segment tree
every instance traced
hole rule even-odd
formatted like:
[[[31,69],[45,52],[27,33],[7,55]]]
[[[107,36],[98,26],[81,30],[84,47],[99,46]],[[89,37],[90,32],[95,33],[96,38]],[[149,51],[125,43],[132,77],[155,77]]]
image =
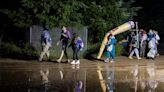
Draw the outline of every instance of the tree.
[[[90,42],[95,43],[101,41],[106,32],[119,25],[123,23],[133,19],[133,18],[136,14],[136,11],[140,8],[136,7],[132,7],[131,5],[133,2],[132,0],[128,0],[128,2],[126,2],[122,0],[75,0],[21,0],[20,5],[20,7],[19,7],[14,10],[6,9],[1,11],[9,16],[9,17],[13,22],[15,26],[20,27],[28,27],[32,25],[41,25],[45,24],[49,26],[50,27],[54,27],[63,25],[72,26],[88,26],[89,32]]]
[[[94,43],[101,41],[106,32],[107,32],[112,29],[122,24],[123,23],[133,19],[133,17],[137,15],[136,11],[137,11],[141,8],[139,7],[132,7],[132,3],[134,3],[134,1],[133,0],[129,0],[126,2],[125,2],[122,0],[99,0],[96,2],[90,2],[90,4],[86,14],[87,15],[85,20],[87,20],[86,24],[88,25],[90,29],[88,30],[93,30],[90,33],[91,38],[95,38],[90,41]],[[94,34],[96,35],[91,35]]]

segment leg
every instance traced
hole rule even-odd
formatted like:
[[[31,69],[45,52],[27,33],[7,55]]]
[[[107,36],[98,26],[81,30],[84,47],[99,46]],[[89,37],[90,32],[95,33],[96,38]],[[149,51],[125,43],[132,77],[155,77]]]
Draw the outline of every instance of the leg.
[[[131,51],[129,56],[132,57],[134,53],[134,49],[132,50]]]
[[[111,54],[112,58],[112,61],[110,62],[114,62],[115,58],[115,50],[112,50]]]
[[[158,51],[158,44],[156,48],[157,50],[156,54],[157,52],[157,56],[159,56],[160,55]]]
[[[65,45],[63,43],[62,48],[62,49],[60,57],[57,61],[57,62],[61,62],[62,59],[64,55]]]
[[[158,54],[158,51],[157,46],[156,44],[155,53],[154,59]]]
[[[76,48],[76,54],[75,52],[77,62],[76,63],[76,64],[80,64],[79,56],[78,52],[79,54],[79,50],[80,49]]]
[[[40,61],[42,61],[43,57],[47,51],[46,45],[42,47],[44,48],[43,49],[40,55],[39,60]]]
[[[76,60],[79,60],[79,55],[78,54],[79,50],[80,49],[76,48],[76,54],[75,52]]]
[[[76,60],[76,50],[77,49],[73,48],[73,60]]]
[[[47,45],[46,50],[46,54],[48,61],[49,59],[50,54],[49,51],[49,47]]]
[[[144,51],[143,50],[144,48],[142,44],[142,47],[140,49],[140,56],[143,57],[144,57],[143,54]]]
[[[129,49],[129,53],[131,53],[133,49],[133,48],[130,44]]]
[[[142,56],[145,57],[145,55],[146,45],[147,44],[143,45],[142,50]]]
[[[69,62],[69,60],[67,52],[67,45],[64,49],[64,53],[68,62]]]
[[[142,47],[141,52],[142,50],[142,55],[140,56],[145,57],[145,54],[147,43],[146,41],[143,41]]]
[[[137,48],[135,48],[134,51],[138,59],[142,59],[139,57],[139,52]]]
[[[62,59],[64,54],[64,50],[62,50],[60,57],[57,61],[57,62],[61,62]]]
[[[108,62],[110,58],[110,52],[108,50],[106,53],[106,58],[105,62]]]
[[[140,52],[139,55],[142,56],[143,56],[143,46],[144,45],[140,46],[139,51]]]
[[[151,56],[151,50],[150,48],[147,54],[147,57],[150,58]]]
[[[71,64],[75,64],[76,62],[75,63],[76,57],[76,50],[73,46],[72,51],[73,49],[73,62],[72,60]]]

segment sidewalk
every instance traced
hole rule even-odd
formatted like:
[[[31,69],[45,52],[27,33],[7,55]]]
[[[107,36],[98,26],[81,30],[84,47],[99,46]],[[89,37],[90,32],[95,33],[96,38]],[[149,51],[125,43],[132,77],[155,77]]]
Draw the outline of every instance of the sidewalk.
[[[80,66],[89,68],[93,68],[93,64],[95,66],[99,65],[103,66],[107,64],[108,64],[110,67],[113,63],[115,67],[123,67],[127,66],[136,65],[136,64],[140,66],[147,66],[145,65],[150,64],[152,63],[159,67],[164,67],[164,56],[160,56],[158,57],[154,60],[150,59],[146,59],[144,58],[140,60],[136,59],[130,60],[131,59],[127,59],[129,58],[125,56],[120,56],[116,57],[116,59],[114,63],[108,62],[109,63],[104,63],[104,61],[102,61],[106,59],[97,60],[93,60],[83,59],[80,60],[81,62]],[[71,65],[68,63],[57,63],[56,61],[52,62],[46,62],[48,61],[40,62],[36,61],[38,60],[20,60],[12,59],[4,58],[0,58],[0,68],[3,67],[25,67],[30,66],[30,67],[39,65],[39,66],[43,65],[53,67],[58,67],[60,64],[60,67],[67,67]]]

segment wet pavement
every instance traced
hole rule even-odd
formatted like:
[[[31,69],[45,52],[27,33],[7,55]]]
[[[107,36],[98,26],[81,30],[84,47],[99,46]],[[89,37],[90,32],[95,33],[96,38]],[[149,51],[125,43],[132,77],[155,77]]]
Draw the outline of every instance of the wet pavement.
[[[45,62],[38,62],[34,60],[29,61],[21,60],[4,59],[0,58],[0,92],[164,92],[164,61],[163,63],[164,56],[159,56],[155,61],[153,60],[149,60],[143,59],[139,61],[140,60],[129,60],[125,57],[119,57],[115,59],[118,60],[114,63],[105,63],[101,61],[97,60],[90,60],[82,59],[80,65],[71,65],[67,63]]]

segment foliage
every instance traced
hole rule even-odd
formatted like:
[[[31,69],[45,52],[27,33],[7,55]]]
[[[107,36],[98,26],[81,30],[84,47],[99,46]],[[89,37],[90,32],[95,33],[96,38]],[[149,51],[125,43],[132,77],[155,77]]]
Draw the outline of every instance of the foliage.
[[[95,44],[93,45],[94,44],[90,45],[92,44],[88,45],[88,49],[87,50],[84,54],[84,58],[91,59],[95,59],[95,57],[96,57],[100,47],[100,43]],[[115,49],[116,53],[116,56],[119,56],[124,54],[125,52],[125,47],[119,44],[116,44],[116,51]],[[105,48],[104,53],[102,56],[103,57],[105,57],[105,54],[106,50]],[[96,54],[95,55],[95,53],[96,53]]]
[[[42,0],[21,0],[19,8],[14,10],[6,9],[0,11],[8,15],[15,25],[19,27],[28,27],[32,25],[42,25],[46,24],[50,27],[54,27],[63,25],[72,26],[88,26],[89,32],[90,42],[95,43],[101,41],[106,32],[119,25],[130,20],[132,20],[139,8],[137,7],[132,7],[131,4],[135,2],[133,0],[129,0],[126,2],[122,0],[99,0],[97,1],[89,0]],[[94,34],[94,35],[91,34],[95,33]],[[96,38],[94,39],[91,38]]]
[[[72,1],[54,0],[36,0],[38,1],[30,0],[21,0],[21,4],[19,8],[15,10],[0,10],[4,13],[8,15],[10,19],[12,19],[15,25],[19,27],[28,27],[32,25],[41,25],[45,24],[49,26],[49,27],[53,27],[63,25],[68,25],[81,24],[82,18],[82,13],[80,13],[81,9],[85,7],[82,2],[78,1]]]
[[[89,32],[89,34],[91,37],[90,42],[96,43],[101,41],[105,34],[105,33],[114,28],[122,24],[123,23],[133,19],[133,15],[134,16],[138,14],[134,13],[140,9],[140,7],[132,7],[131,4],[134,3],[130,0],[128,2],[124,2],[121,0],[100,0],[102,1],[92,2],[90,4],[90,8],[89,8],[86,13],[89,15],[87,15],[85,20],[87,20],[86,24],[89,26],[89,30],[91,30],[91,32]],[[94,35],[91,34],[95,33],[94,34]],[[93,38],[95,39],[92,39]]]
[[[119,44],[117,44],[116,47],[116,56],[119,56],[125,53],[125,47]]]
[[[8,16],[10,20],[16,27],[24,28],[28,28],[33,25],[48,25],[50,28],[55,27],[59,27],[63,25],[70,26],[87,26],[89,31],[88,32],[88,39],[89,43],[93,44],[97,44],[97,46],[95,45],[97,49],[93,50],[93,51],[97,51],[100,44],[99,44],[102,40],[106,32],[122,24],[123,23],[133,19],[133,17],[137,15],[136,12],[141,8],[139,7],[131,7],[134,2],[134,0],[21,0],[19,1],[21,2],[17,3],[17,7],[6,9],[1,9],[0,11]],[[120,34],[118,37],[121,38]],[[23,52],[21,49],[21,53]],[[18,52],[16,53],[19,53],[19,49]]]
[[[100,43],[96,43],[98,44],[88,44],[88,46],[86,47],[88,47],[86,51],[84,53],[84,58],[90,59],[94,59],[95,58],[97,54],[95,56],[95,53],[99,53],[98,52],[100,45]]]
[[[20,59],[26,59],[24,58],[29,59],[36,59],[38,55],[37,54],[37,53],[30,45],[26,44],[22,47],[24,48],[22,48],[14,44],[10,43],[2,43],[0,47],[0,56],[3,57],[15,58]]]

